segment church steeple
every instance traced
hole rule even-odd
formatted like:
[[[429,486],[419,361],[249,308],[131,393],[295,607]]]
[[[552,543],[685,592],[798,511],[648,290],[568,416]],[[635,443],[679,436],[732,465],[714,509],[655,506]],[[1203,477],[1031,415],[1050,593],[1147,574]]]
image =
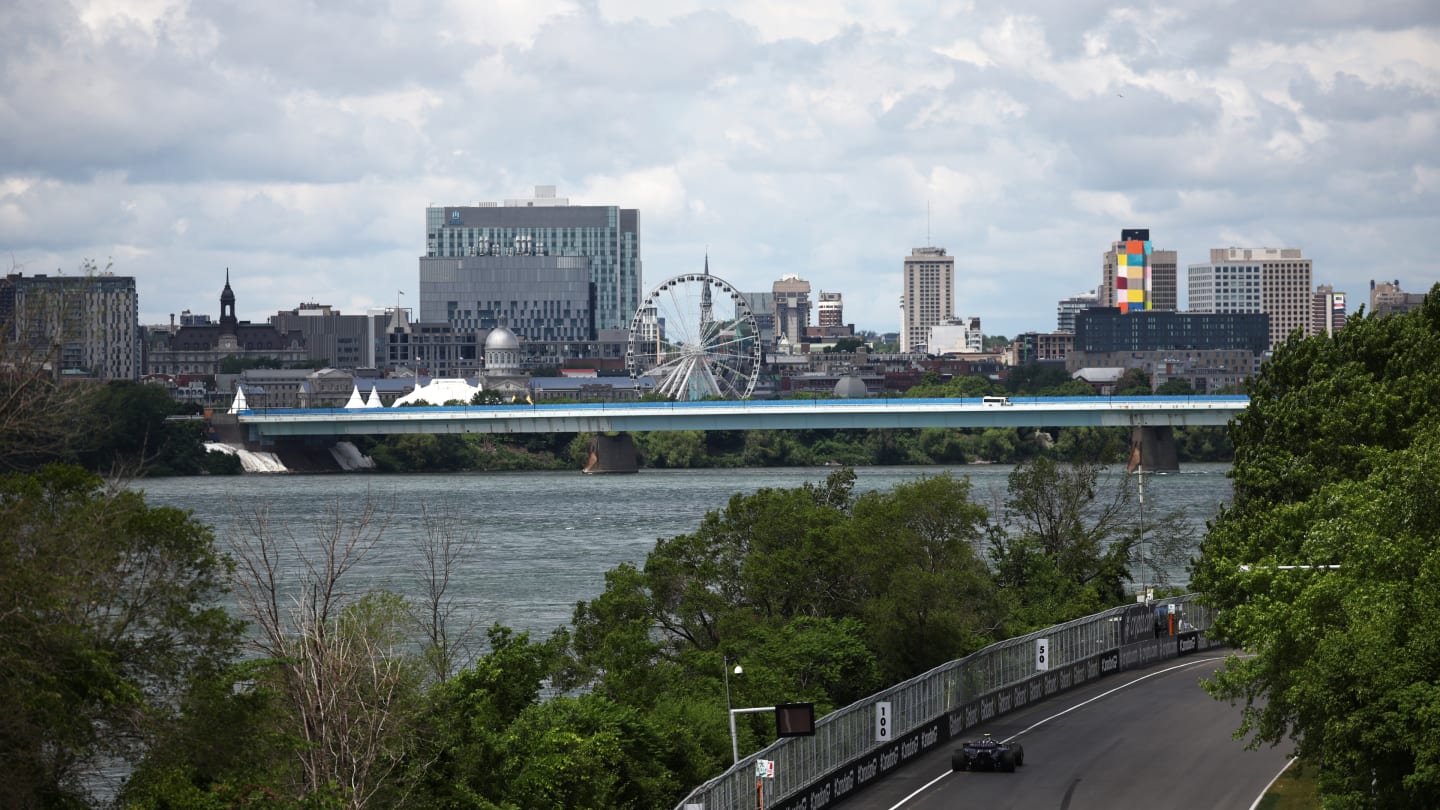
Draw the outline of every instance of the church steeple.
[[[224,332],[227,328],[232,333],[237,321],[235,314],[235,295],[230,284],[229,271],[227,266],[225,284],[220,297],[220,323]]]

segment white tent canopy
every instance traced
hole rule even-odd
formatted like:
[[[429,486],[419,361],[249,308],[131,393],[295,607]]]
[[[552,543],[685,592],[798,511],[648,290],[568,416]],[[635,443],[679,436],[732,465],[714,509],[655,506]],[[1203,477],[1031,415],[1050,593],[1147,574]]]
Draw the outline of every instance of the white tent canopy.
[[[236,385],[236,395],[228,412],[230,414],[235,414],[241,411],[250,410],[245,398],[243,387]]]
[[[480,384],[472,385],[464,379],[454,378],[433,379],[428,385],[417,385],[414,390],[395,401],[392,407],[396,407],[409,404],[420,404],[441,405],[451,401],[459,401],[468,405],[475,395],[483,388]]]

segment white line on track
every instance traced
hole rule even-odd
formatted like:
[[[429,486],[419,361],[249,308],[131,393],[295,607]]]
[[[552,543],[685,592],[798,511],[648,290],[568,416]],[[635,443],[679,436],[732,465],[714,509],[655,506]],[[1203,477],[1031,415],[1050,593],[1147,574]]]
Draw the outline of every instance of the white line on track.
[[[1274,784],[1284,773],[1289,767],[1295,763],[1296,759],[1292,756],[1281,769],[1275,775],[1260,793],[1250,807],[1249,810],[1257,810],[1264,799],[1265,795]]]
[[[1192,659],[1188,662],[1144,675],[1093,697],[1039,721],[1001,741],[1007,743],[1051,721],[1078,709],[1150,678],[1203,663],[1225,660],[1225,657],[1213,657]],[[952,774],[952,769],[933,779],[903,798],[887,810],[898,810],[912,800]],[[1255,810],[1253,804],[1251,810]]]

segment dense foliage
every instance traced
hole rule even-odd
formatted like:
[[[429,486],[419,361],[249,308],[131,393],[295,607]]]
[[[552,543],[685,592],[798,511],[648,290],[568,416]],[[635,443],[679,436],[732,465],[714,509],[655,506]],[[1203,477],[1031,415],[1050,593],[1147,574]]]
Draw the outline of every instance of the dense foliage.
[[[1215,520],[1195,567],[1194,585],[1221,609],[1218,631],[1254,657],[1234,657],[1210,686],[1216,696],[1245,703],[1243,731],[1256,744],[1292,741],[1301,756],[1320,767],[1320,788],[1327,807],[1433,808],[1440,805],[1440,635],[1435,595],[1440,584],[1440,520],[1432,499],[1440,478],[1440,293],[1438,286],[1421,309],[1404,315],[1353,319],[1332,337],[1293,338],[1278,350],[1251,387],[1251,405],[1235,423],[1234,503]]]
[[[174,714],[173,695],[218,673],[233,651],[239,624],[214,606],[228,582],[227,562],[215,551],[210,531],[177,509],[147,507],[138,492],[105,487],[100,479],[76,467],[52,465],[32,474],[13,473],[0,477],[0,676],[0,790],[0,807],[79,806],[87,793],[85,777],[100,757],[132,761],[169,726]]]
[[[5,468],[33,472],[51,463],[77,464],[100,474],[133,476],[162,475],[230,474],[241,472],[238,458],[222,453],[206,453],[203,421],[171,418],[198,415],[198,409],[175,401],[162,386],[128,381],[116,381],[95,385],[81,383],[58,386],[41,374],[0,376],[0,452]]]
[[[590,436],[570,434],[527,434],[516,436],[481,434],[404,434],[384,437],[357,437],[357,447],[374,460],[377,470],[384,472],[450,472],[471,471],[576,470],[583,464]]]

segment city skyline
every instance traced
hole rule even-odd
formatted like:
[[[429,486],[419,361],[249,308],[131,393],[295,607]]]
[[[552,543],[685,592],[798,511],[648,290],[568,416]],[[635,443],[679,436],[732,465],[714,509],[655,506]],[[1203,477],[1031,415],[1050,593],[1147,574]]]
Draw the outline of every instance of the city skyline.
[[[576,203],[639,209],[643,243],[642,295],[665,278],[702,267],[707,248],[713,273],[743,290],[763,291],[788,274],[845,297],[845,321],[880,333],[900,330],[901,254],[934,244],[956,258],[954,313],[980,316],[990,334],[1054,330],[1057,302],[1101,286],[1100,260],[1122,228],[1149,228],[1154,244],[1177,252],[1185,308],[1184,269],[1220,247],[1301,248],[1314,265],[1314,285],[1330,285],[1359,307],[1374,279],[1425,292],[1440,276],[1433,257],[1440,240],[1440,10],[1425,2],[1325,3],[1300,12],[1281,2],[1200,8],[1164,2],[1140,10],[1054,2],[917,6],[879,2],[789,10],[758,3],[533,3],[485,8],[445,3],[388,18],[262,3],[242,10],[163,2],[62,5],[21,0],[0,30],[0,240],[9,273],[77,273],[85,257],[137,279],[142,322],[211,307],[227,266],[246,291],[238,317],[255,321],[310,300],[353,313],[397,303],[418,309],[417,258],[426,255],[415,211],[527,196],[541,184]]]

